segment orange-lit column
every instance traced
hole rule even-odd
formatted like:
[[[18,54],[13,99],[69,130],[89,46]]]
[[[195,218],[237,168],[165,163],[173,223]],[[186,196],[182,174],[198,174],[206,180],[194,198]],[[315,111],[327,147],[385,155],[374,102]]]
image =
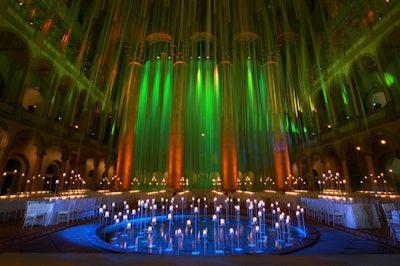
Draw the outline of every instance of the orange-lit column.
[[[168,188],[178,190],[181,188],[180,180],[184,173],[184,132],[185,110],[184,111],[185,103],[185,95],[186,73],[186,64],[178,53],[177,61],[174,64],[174,87],[171,117],[170,143],[169,154],[168,184]]]
[[[237,168],[237,152],[235,128],[232,90],[231,77],[231,61],[222,61],[218,67],[218,71],[220,83],[221,107],[221,148],[222,186],[224,191],[235,191],[237,184],[238,171]]]
[[[290,163],[287,139],[284,126],[285,124],[282,117],[282,112],[283,112],[281,95],[279,93],[282,87],[277,77],[277,63],[275,60],[271,60],[264,64],[264,69],[267,77],[269,106],[271,115],[272,125],[271,129],[273,141],[272,145],[273,149],[274,165],[276,184],[276,188],[279,190],[284,190],[292,187],[292,180],[287,178],[290,174]]]
[[[121,190],[128,190],[130,186],[130,180],[132,173],[134,158],[135,129],[135,125],[137,117],[137,108],[138,96],[137,89],[139,84],[140,74],[143,66],[137,62],[133,62],[130,66],[130,70],[129,77],[125,86],[124,95],[125,100],[122,108],[123,112],[122,116],[119,139],[118,153],[116,167],[116,176],[120,178],[122,185]]]

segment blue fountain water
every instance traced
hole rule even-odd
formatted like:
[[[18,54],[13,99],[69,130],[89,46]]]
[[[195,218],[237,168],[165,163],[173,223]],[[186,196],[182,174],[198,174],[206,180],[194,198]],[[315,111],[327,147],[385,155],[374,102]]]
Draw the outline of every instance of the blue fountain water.
[[[274,218],[262,216],[249,218],[245,216],[241,217],[237,214],[230,216],[223,216],[218,212],[211,216],[192,211],[190,214],[176,215],[169,214],[156,216],[147,214],[131,219],[116,219],[110,225],[103,221],[98,230],[98,235],[107,245],[110,250],[124,252],[135,252],[157,254],[180,255],[198,255],[207,256],[222,255],[265,254],[274,254],[278,250],[283,250],[300,244],[306,235],[304,231],[290,224],[290,218],[271,220]]]

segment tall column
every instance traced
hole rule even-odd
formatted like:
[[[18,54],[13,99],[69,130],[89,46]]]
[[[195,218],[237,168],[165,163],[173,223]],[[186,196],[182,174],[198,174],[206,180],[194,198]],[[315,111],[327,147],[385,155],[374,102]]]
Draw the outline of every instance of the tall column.
[[[51,117],[54,101],[51,99],[55,98],[55,96],[57,89],[57,85],[54,79],[55,78],[47,78],[45,84],[48,84],[47,87],[41,87],[40,86],[39,91],[43,98],[43,103],[41,107],[42,117],[49,118]],[[53,73],[54,70],[52,68],[52,73],[49,77],[53,77],[55,76]]]
[[[291,179],[286,179],[290,174],[290,164],[288,146],[282,113],[283,112],[281,95],[277,92],[281,91],[281,85],[278,76],[277,62],[271,58],[264,66],[267,78],[268,90],[268,97],[270,109],[270,114],[272,129],[271,127],[272,143],[271,147],[273,147],[272,155],[274,159],[274,167],[276,178],[276,189],[281,190],[287,189],[285,182],[288,182],[287,187],[291,189]]]
[[[386,101],[388,103],[392,103],[393,101],[393,96],[391,92],[389,87],[388,87],[386,82],[382,82],[381,84],[382,84],[385,95]],[[377,71],[381,79],[381,80],[385,80],[385,76],[384,75],[385,71],[382,68],[381,64],[377,64]]]
[[[0,148],[0,170],[1,170],[0,174],[2,175],[5,169],[7,163],[8,151],[10,151],[6,148]]]
[[[74,93],[74,98],[71,105],[70,104],[68,119],[67,124],[68,122],[68,126],[73,127],[75,126],[75,121],[76,111],[78,106],[79,96],[81,95],[75,95],[75,94],[72,90],[71,93]]]
[[[18,94],[16,98],[16,103],[22,103],[25,94],[26,88],[27,85],[26,85],[29,73],[32,73],[29,71],[30,69],[28,66],[25,70],[25,72],[23,78],[21,82],[21,85],[19,89]],[[21,107],[23,105],[17,105]]]
[[[40,181],[40,176],[43,160],[45,153],[43,153],[37,152],[36,155],[36,161],[35,161],[33,170],[32,174],[34,178],[36,179],[32,180],[32,185],[31,185],[33,189],[31,190],[36,190],[40,189],[37,187],[40,185],[41,179]]]
[[[137,110],[138,94],[137,89],[139,84],[141,69],[142,71],[142,65],[137,62],[133,62],[130,66],[130,70],[127,82],[125,86],[124,95],[124,101],[122,110],[124,110],[122,115],[119,139],[118,153],[116,167],[116,176],[122,180],[122,190],[128,190],[130,186],[130,179],[132,174],[134,159],[135,127],[137,116]]]
[[[356,89],[354,85],[352,84],[350,84],[350,91],[351,95],[352,105],[354,109],[355,114],[353,114],[357,117],[359,117],[361,113],[359,103],[357,100],[358,98],[355,91]]]
[[[61,174],[59,182],[58,191],[59,192],[63,192],[66,186],[65,185],[66,179],[67,181],[67,177],[66,173],[67,169],[68,156],[67,156],[63,154],[61,159],[61,163],[60,172]]]
[[[3,184],[4,180],[4,176],[3,174],[5,171],[6,163],[7,165],[8,149],[6,148],[0,148],[0,180],[0,184]],[[1,186],[0,188],[1,190]]]
[[[174,64],[174,77],[178,77],[174,79],[174,89],[171,119],[170,141],[168,175],[168,188],[177,190],[181,188],[180,180],[184,173],[184,142],[185,120],[185,95],[186,73],[187,69],[186,64],[183,60],[183,57],[178,57],[176,62]]]
[[[96,190],[99,184],[98,175],[98,173],[99,161],[97,157],[95,157],[94,159],[93,157],[93,162],[94,166],[93,171],[93,177],[91,190],[94,191]]]
[[[350,193],[352,189],[351,186],[349,174],[348,170],[347,161],[346,159],[341,159],[341,163],[343,174],[343,181],[346,183],[344,184],[345,192],[346,192]]]
[[[325,161],[321,161],[322,167],[323,169],[321,170],[323,170],[322,174],[326,174],[327,173],[329,169],[327,169],[328,167],[327,166],[327,162]]]
[[[78,163],[78,170],[77,174],[79,174],[82,180],[86,182],[87,182],[87,178],[88,176],[86,172],[87,164],[86,160],[83,160],[86,158],[81,158]],[[77,188],[82,188],[81,182],[83,182],[77,179],[75,182],[79,182],[75,184],[76,189]]]
[[[45,100],[45,105],[46,103],[48,105],[43,108],[46,108],[47,112],[46,117],[47,115],[47,118],[55,117],[54,110],[54,100],[47,100],[48,104]],[[59,84],[54,84],[53,88],[51,92],[51,96],[48,97],[51,99],[56,99],[57,93],[60,88],[58,85]]]
[[[221,100],[221,149],[222,185],[224,191],[231,191],[236,190],[238,174],[237,155],[237,151],[234,116],[233,101],[231,78],[231,61],[223,61],[218,65],[218,70],[220,82]]]
[[[366,152],[364,156],[367,168],[367,171],[368,179],[370,183],[370,188],[373,190],[377,190],[378,188],[377,184],[374,181],[376,174],[375,175],[375,170],[372,157],[371,154],[367,153]]]

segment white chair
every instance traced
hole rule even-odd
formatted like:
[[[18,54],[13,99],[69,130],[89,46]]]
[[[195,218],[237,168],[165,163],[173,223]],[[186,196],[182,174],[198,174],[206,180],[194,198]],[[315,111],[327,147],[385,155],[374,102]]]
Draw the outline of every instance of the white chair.
[[[82,220],[87,218],[88,213],[87,213],[89,198],[84,198],[77,200],[77,201],[75,209],[75,219],[78,220]]]
[[[396,210],[394,203],[381,203],[382,209],[385,215],[386,221],[388,225],[389,226],[390,226],[392,218],[392,213],[390,213],[394,210]]]
[[[80,205],[78,212],[79,210],[79,215],[80,219],[84,219],[88,218],[88,209],[89,199],[87,198],[83,199],[80,199],[80,202],[79,207]]]
[[[326,207],[327,207],[327,211],[328,225],[330,222],[331,217],[333,226],[335,226],[336,223],[340,224],[344,224],[345,222],[345,212],[337,208],[333,202],[327,202]]]
[[[390,232],[390,236],[393,237],[394,245],[396,245],[396,241],[400,241],[400,211],[398,210],[392,210],[391,213],[391,223],[389,224]]]
[[[315,220],[316,216],[317,216],[318,210],[316,207],[316,200],[314,199],[308,198],[306,199],[307,205],[306,203],[307,207],[306,211],[308,218]]]
[[[62,222],[67,222],[68,225],[69,223],[69,222],[74,220],[74,215],[76,203],[76,200],[70,200],[69,204],[68,205],[68,209],[58,211],[57,215],[57,219],[56,224],[58,224]]]
[[[8,202],[4,200],[5,201],[0,201],[0,217],[2,217],[3,222],[6,222],[8,215],[8,207],[9,203]]]
[[[24,202],[23,202],[19,199],[13,199],[8,205],[8,209],[6,219],[8,222],[11,218],[13,220],[17,220],[18,217],[20,217],[20,213],[23,212],[24,207]],[[21,206],[21,201],[22,203],[22,209]]]
[[[79,220],[83,218],[84,213],[84,209],[85,199],[77,199],[75,204],[74,213],[73,211],[74,220]]]
[[[379,211],[380,209],[380,203],[379,199],[372,198],[369,200],[370,204],[371,204],[376,208],[378,215],[379,220],[382,225],[383,221],[383,220],[381,212]]]
[[[99,214],[98,210],[99,212],[99,210],[102,206],[103,197],[102,196],[98,196],[96,199],[95,208],[95,216],[98,216]]]
[[[317,202],[318,212],[318,221],[320,222],[325,221],[323,222],[328,223],[328,211],[326,202],[324,201],[319,200],[318,204]]]
[[[46,220],[46,213],[42,207],[43,204],[42,204],[37,201],[27,201],[25,214],[24,219],[23,227],[30,225],[32,229],[33,225],[44,225]]]
[[[97,203],[97,198],[88,198],[86,202],[85,214],[85,218],[90,219],[95,217],[96,215]]]

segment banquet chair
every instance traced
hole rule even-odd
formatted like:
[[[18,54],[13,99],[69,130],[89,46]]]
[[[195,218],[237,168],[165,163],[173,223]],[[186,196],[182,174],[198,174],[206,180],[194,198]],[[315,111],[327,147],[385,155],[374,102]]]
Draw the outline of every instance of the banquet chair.
[[[318,216],[318,209],[316,203],[317,202],[316,199],[308,198],[307,199],[307,216],[312,219],[315,220]]]
[[[9,219],[16,220],[20,217],[21,217],[21,213],[23,213],[23,209],[25,209],[25,204],[22,200],[18,199],[13,199],[8,205],[8,209],[6,217],[5,216],[6,220],[7,221],[11,220]]]
[[[32,227],[37,224],[40,225],[44,225],[46,220],[46,212],[41,207],[42,203],[41,205],[38,201],[27,201],[25,214],[24,217],[23,227],[30,225],[32,229]]]
[[[392,211],[396,209],[394,203],[381,203],[382,209],[385,215],[386,221],[388,225],[389,226],[390,226],[392,218]]]
[[[88,199],[87,199],[85,211],[85,218],[88,219],[94,218],[96,215],[96,209],[97,203],[96,205],[97,198],[90,198]]]
[[[95,208],[95,216],[98,216],[99,214],[99,210],[102,206],[103,197],[102,196],[98,196],[96,199]]]
[[[90,217],[91,215],[89,209],[89,204],[92,198],[86,198],[79,201],[81,202],[80,205],[79,211],[80,215],[79,218],[82,219],[86,219]]]
[[[6,222],[8,213],[8,202],[4,201],[0,201],[0,217],[1,217],[3,222]]]
[[[328,206],[325,201],[320,201],[318,204],[318,221],[320,222],[324,221],[325,223],[329,223],[328,212]]]
[[[312,209],[310,213],[312,218],[315,220],[319,221],[317,222],[322,222],[323,219],[326,223],[327,217],[327,211],[325,205],[326,205],[325,201],[323,201],[319,199],[312,199],[311,208]]]
[[[86,199],[77,199],[75,203],[75,207],[73,213],[73,220],[80,220],[84,218],[84,213],[85,203]]]
[[[333,202],[327,202],[326,208],[327,206],[327,211],[328,225],[330,224],[330,220],[332,217],[332,223],[334,227],[336,223],[344,224],[345,222],[345,213],[344,211],[337,208]]]
[[[74,214],[75,210],[76,200],[70,200],[69,204],[68,205],[68,209],[58,211],[57,215],[57,219],[56,224],[58,224],[61,222],[67,222],[68,225],[69,223],[69,222],[74,220]]]
[[[369,203],[373,205],[377,211],[379,220],[381,224],[384,222],[383,219],[382,214],[380,210],[380,203],[379,199],[371,198],[369,201]]]
[[[394,245],[396,245],[396,241],[400,241],[400,210],[392,210],[391,213],[392,216],[390,226],[389,224],[390,232],[390,236],[393,237]]]

